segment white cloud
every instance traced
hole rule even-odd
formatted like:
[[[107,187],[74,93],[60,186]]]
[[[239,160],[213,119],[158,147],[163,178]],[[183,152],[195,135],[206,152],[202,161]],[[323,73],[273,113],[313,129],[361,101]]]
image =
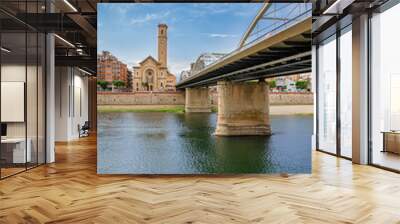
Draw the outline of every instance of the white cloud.
[[[216,14],[231,14],[237,16],[246,16],[253,15],[258,12],[259,8],[264,4],[262,3],[197,3],[192,5],[194,6],[192,10],[190,10],[191,15],[197,17],[202,16],[206,16]],[[238,5],[251,5],[255,7],[243,7],[238,10]]]
[[[206,33],[206,35],[210,36],[208,37],[217,38],[226,38],[231,37],[235,37],[238,35],[230,34],[214,33]]]
[[[122,15],[127,13],[128,11],[129,10],[134,7],[134,4],[116,4],[118,3],[111,4],[107,3],[109,4],[104,3],[105,6],[108,6],[109,9],[121,15],[119,16],[123,16]]]
[[[230,3],[196,3],[192,5],[194,6],[194,7],[203,11],[206,13],[212,14],[216,14],[223,13],[227,12],[231,10]]]
[[[128,63],[130,62],[126,63],[128,67],[128,68],[132,68],[133,67],[138,66],[138,63]]]
[[[130,24],[135,25],[145,23],[153,20],[157,20],[165,18],[170,15],[170,12],[168,11],[162,14],[158,14],[150,13],[146,14],[143,18],[134,18],[130,20]]]

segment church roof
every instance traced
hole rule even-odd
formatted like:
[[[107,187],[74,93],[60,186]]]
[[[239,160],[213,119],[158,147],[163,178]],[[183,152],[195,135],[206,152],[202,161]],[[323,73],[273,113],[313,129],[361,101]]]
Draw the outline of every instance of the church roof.
[[[148,60],[152,60],[157,64],[159,65],[160,63],[154,58],[150,55],[147,57],[138,64],[143,64],[144,62]]]

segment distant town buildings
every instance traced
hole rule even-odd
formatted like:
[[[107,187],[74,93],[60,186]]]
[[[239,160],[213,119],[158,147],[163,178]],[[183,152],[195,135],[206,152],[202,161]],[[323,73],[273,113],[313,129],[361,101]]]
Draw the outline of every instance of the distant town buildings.
[[[100,81],[104,81],[108,82],[110,86],[112,85],[113,81],[119,80],[125,83],[124,84],[124,85],[128,85],[128,70],[127,65],[118,60],[118,59],[109,52],[107,51],[102,51],[97,57],[97,79]]]
[[[305,73],[303,74],[298,74],[289,76],[285,76],[267,79],[265,80],[269,83],[270,87],[271,92],[310,92],[312,87],[310,86],[312,85],[311,80],[311,74],[309,73]]]
[[[133,67],[133,76],[132,85],[133,91],[175,91],[176,77],[168,71],[167,62],[167,28],[168,28],[166,24],[158,24],[158,60],[150,56],[146,57],[143,61],[140,62],[138,66]]]

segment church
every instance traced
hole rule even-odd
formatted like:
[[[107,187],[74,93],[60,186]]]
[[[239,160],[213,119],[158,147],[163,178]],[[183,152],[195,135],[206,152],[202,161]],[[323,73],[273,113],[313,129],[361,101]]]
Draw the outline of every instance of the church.
[[[155,91],[159,92],[170,91],[175,91],[176,77],[168,71],[167,62],[167,28],[168,28],[166,24],[158,24],[158,60],[151,56],[149,56],[139,63],[139,66],[133,67],[133,75],[132,86],[133,91]]]

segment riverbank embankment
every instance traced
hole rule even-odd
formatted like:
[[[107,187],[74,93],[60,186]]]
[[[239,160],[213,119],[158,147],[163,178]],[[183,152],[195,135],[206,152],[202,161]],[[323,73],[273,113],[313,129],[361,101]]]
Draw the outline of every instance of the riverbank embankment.
[[[180,113],[184,113],[184,105],[98,105],[98,111],[101,112],[161,112]],[[313,115],[313,105],[270,105],[270,115]],[[217,111],[216,107],[213,107],[213,111],[216,112]]]

